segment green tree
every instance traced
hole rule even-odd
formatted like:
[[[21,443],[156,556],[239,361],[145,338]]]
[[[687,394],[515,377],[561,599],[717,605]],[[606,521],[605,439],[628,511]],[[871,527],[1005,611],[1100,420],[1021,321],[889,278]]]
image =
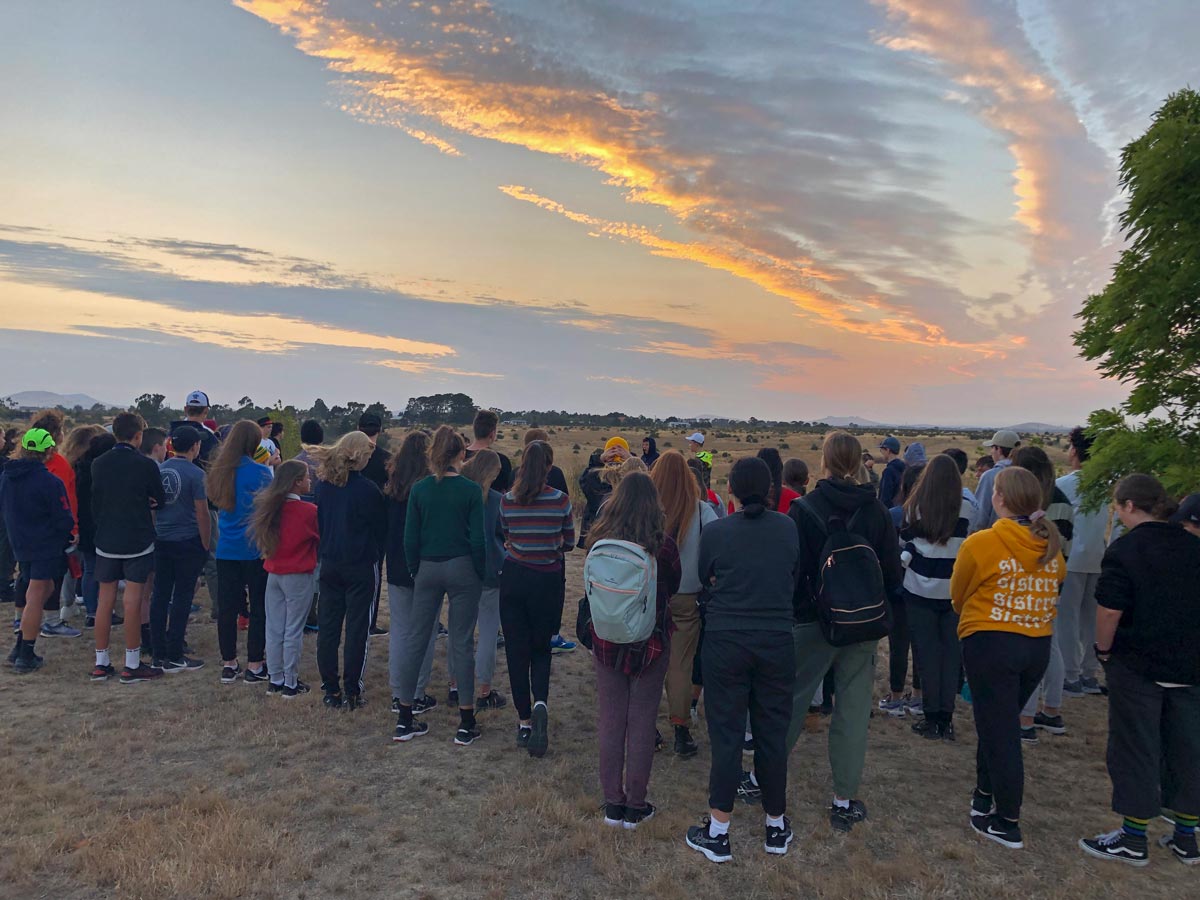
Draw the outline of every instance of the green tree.
[[[1083,489],[1089,506],[1102,506],[1114,481],[1137,470],[1161,477],[1168,491],[1179,496],[1200,486],[1200,270],[1200,93],[1187,89],[1168,96],[1146,133],[1122,149],[1120,182],[1129,203],[1119,219],[1128,243],[1105,290],[1088,298],[1078,316],[1083,324],[1073,337],[1083,357],[1096,362],[1103,377],[1117,379],[1132,389],[1120,410],[1100,410],[1090,416],[1089,431],[1095,440],[1093,455],[1083,470]]]

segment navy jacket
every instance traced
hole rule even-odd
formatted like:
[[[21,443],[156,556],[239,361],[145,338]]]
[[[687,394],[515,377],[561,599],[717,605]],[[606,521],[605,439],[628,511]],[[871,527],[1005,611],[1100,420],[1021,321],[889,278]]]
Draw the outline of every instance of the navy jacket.
[[[320,534],[320,556],[322,563],[337,566],[378,565],[387,551],[388,513],[384,496],[376,484],[360,472],[350,472],[346,485],[340,487],[327,482],[320,482],[318,486],[318,518]]]
[[[70,541],[75,522],[71,513],[65,485],[38,460],[18,458],[8,461],[0,475],[0,504],[10,544],[17,562],[57,558],[63,554]]]
[[[878,493],[878,498],[886,510],[897,505],[903,475],[906,465],[903,460],[896,458],[888,463],[880,479]]]

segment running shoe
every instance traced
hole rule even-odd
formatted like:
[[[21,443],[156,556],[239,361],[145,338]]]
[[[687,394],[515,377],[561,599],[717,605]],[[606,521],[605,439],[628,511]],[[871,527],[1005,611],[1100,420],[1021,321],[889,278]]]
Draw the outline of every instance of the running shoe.
[[[39,633],[43,637],[65,637],[70,638],[79,637],[83,632],[70,626],[60,621],[56,623],[43,622]]]

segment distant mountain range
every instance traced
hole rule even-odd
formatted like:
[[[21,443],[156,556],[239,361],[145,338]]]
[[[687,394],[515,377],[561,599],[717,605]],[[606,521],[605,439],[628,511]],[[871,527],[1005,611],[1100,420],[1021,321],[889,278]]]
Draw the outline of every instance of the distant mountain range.
[[[80,393],[62,394],[46,391],[25,391],[7,395],[16,407],[26,407],[49,408],[61,406],[69,410],[77,406],[88,409],[100,402],[89,395]]]
[[[910,429],[966,430],[973,431],[988,430],[996,427],[991,425],[934,425],[923,423],[881,423],[863,417],[843,416],[830,416],[816,420],[818,423],[841,428],[848,427],[852,425],[861,428],[895,428]],[[1001,426],[1021,434],[1066,433],[1070,431],[1070,427],[1039,422],[1025,422],[1021,424]]]

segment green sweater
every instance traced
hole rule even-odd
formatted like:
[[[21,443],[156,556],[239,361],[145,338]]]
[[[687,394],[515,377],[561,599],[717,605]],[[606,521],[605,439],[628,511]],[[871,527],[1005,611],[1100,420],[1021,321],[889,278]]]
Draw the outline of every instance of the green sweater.
[[[422,559],[445,560],[469,555],[481,579],[485,570],[484,507],[482,491],[479,486],[469,479],[461,476],[447,476],[439,480],[430,475],[411,488],[408,504],[404,538],[406,560],[414,576]]]

